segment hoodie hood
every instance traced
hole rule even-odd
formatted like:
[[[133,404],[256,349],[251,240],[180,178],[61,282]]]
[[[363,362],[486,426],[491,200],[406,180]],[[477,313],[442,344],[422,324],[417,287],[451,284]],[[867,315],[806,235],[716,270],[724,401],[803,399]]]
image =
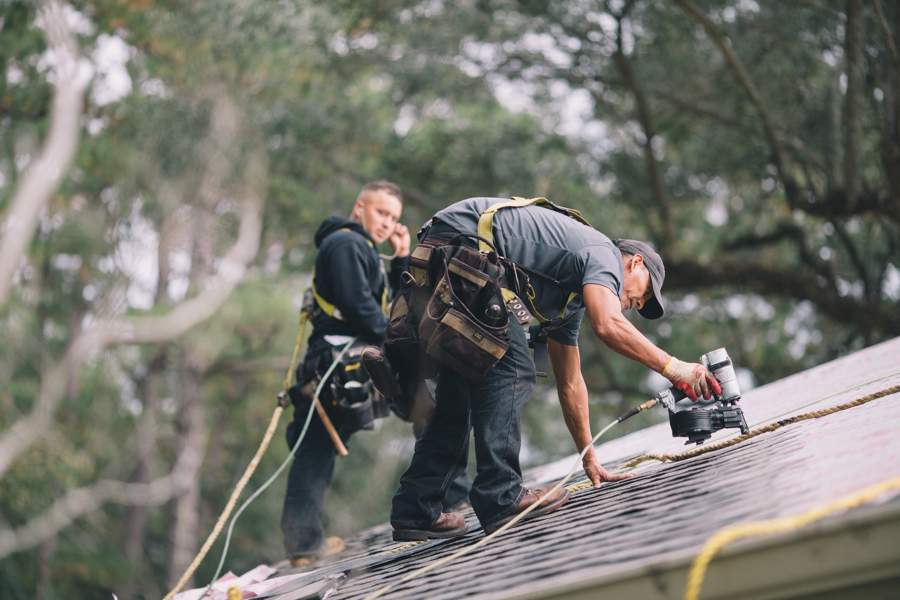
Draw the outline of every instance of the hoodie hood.
[[[319,248],[323,242],[328,236],[337,231],[343,229],[349,229],[358,233],[371,241],[371,237],[360,224],[352,221],[344,217],[336,216],[330,216],[323,221],[317,230],[314,237],[315,246]]]

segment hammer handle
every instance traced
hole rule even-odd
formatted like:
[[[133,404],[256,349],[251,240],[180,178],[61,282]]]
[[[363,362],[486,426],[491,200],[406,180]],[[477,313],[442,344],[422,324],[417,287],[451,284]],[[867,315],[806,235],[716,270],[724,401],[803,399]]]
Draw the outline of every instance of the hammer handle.
[[[338,455],[343,456],[347,456],[348,452],[333,424],[317,396],[313,399],[316,410],[337,451]]]

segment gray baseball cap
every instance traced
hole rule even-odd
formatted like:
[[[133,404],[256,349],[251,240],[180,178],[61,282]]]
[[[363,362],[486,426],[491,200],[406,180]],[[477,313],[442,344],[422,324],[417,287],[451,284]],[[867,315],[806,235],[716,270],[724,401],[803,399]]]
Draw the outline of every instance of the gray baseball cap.
[[[642,241],[630,239],[618,239],[613,241],[621,252],[633,255],[641,255],[650,275],[651,286],[654,294],[638,312],[647,319],[657,319],[663,316],[665,311],[661,290],[665,277],[665,268],[661,257],[651,245]]]

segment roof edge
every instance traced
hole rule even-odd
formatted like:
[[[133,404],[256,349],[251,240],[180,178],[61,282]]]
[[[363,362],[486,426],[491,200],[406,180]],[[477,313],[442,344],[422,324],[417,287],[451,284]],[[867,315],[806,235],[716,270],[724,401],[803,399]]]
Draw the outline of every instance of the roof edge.
[[[882,587],[895,592],[900,581],[900,529],[900,503],[894,502],[888,505],[855,511],[850,517],[837,521],[833,519],[812,525],[798,532],[735,543],[722,551],[710,564],[702,589],[703,600],[752,598],[760,600],[791,597],[843,589],[842,598],[854,587],[867,585],[864,594],[870,594]],[[610,573],[608,568],[591,569],[545,580],[538,585],[530,584],[528,589],[507,591],[496,597],[508,600],[592,600],[602,596],[619,600],[665,600],[682,598],[688,571],[696,553],[684,553],[665,561]]]

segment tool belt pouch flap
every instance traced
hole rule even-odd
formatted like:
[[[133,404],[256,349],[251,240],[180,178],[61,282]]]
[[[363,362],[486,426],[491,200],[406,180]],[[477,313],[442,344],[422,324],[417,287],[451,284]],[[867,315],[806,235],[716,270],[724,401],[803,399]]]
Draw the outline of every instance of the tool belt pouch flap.
[[[391,306],[384,347],[384,355],[393,372],[391,377],[395,377],[396,385],[382,391],[391,410],[404,420],[410,420],[415,398],[415,392],[420,378],[429,376],[429,367],[422,351],[418,331],[418,319],[428,300],[429,289],[418,283],[413,275],[404,274],[403,283]],[[419,271],[420,277],[426,271]]]
[[[496,335],[477,321],[465,314],[454,309],[449,309],[444,315],[428,342],[426,352],[432,359],[453,370],[466,379],[476,381],[482,379],[497,363],[506,354],[509,343]]]
[[[451,369],[466,379],[476,381],[482,379],[504,356],[509,346],[508,329],[508,316],[502,297],[500,283],[501,268],[495,257],[465,246],[445,246],[434,250],[430,272],[436,281],[433,292],[419,322],[418,335],[425,345],[425,355],[437,363]]]

